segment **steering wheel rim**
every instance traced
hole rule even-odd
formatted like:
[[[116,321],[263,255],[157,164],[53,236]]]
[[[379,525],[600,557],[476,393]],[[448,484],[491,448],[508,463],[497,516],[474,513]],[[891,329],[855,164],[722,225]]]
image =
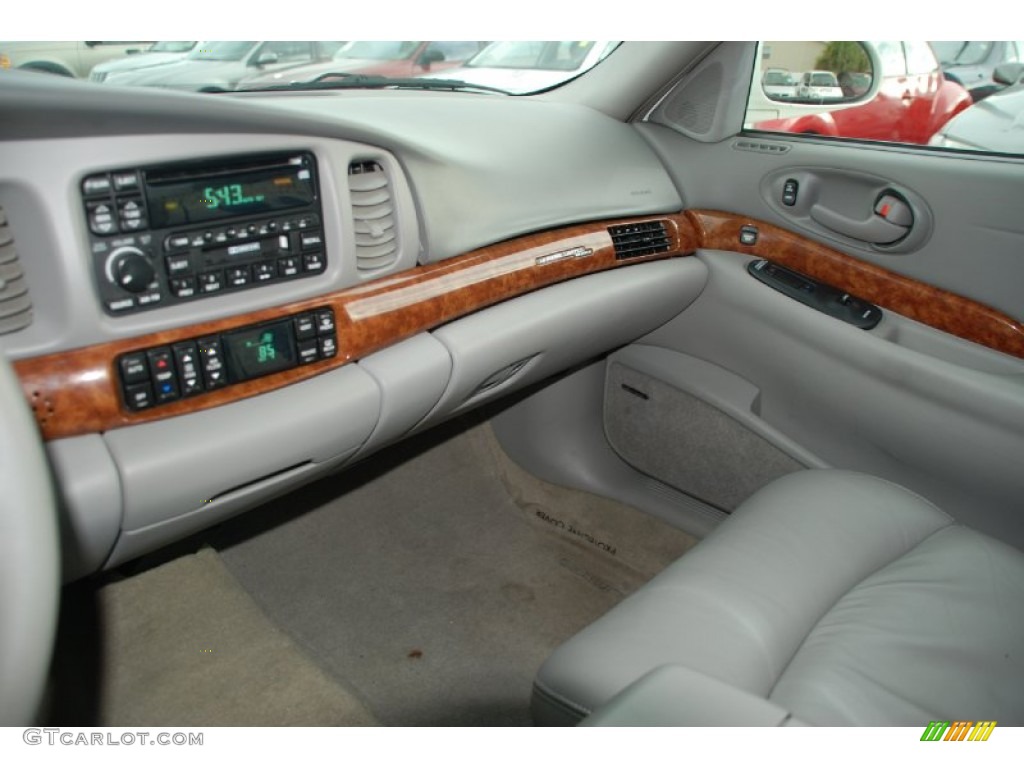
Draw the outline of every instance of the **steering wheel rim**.
[[[60,585],[60,555],[59,532],[53,486],[40,434],[18,380],[5,354],[0,350],[0,512],[0,726],[32,725],[38,715],[50,666],[58,612]]]

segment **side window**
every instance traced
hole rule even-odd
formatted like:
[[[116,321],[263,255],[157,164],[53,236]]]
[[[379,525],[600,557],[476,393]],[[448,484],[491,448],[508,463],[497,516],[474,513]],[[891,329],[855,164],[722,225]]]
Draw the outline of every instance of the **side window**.
[[[767,41],[758,44],[744,124],[744,130],[853,140],[897,143],[1024,156],[1024,143],[1012,124],[1019,112],[1020,87],[1011,85],[984,96],[989,107],[974,108],[974,98],[952,71],[952,61],[962,60],[964,54],[977,58],[992,42],[930,43],[922,41]],[[1024,56],[1015,44],[1004,44],[1008,55]]]

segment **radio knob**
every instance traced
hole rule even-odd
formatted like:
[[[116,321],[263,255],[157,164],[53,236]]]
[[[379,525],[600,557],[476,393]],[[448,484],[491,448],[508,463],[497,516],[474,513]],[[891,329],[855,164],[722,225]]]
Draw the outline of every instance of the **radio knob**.
[[[145,253],[139,249],[131,246],[115,249],[108,258],[106,267],[107,277],[114,284],[125,290],[135,293],[141,293],[154,281],[155,273],[152,263]]]

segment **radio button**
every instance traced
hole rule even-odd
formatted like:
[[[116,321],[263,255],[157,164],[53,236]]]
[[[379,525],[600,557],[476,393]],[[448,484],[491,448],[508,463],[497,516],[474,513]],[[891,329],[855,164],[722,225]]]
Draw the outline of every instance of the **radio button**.
[[[191,243],[190,243],[192,247],[200,247],[204,245],[204,240],[202,235],[198,235],[191,238]]]
[[[324,310],[320,310],[316,312],[316,330],[318,335],[324,335],[333,334],[335,330],[335,320],[333,310],[328,309]]]
[[[178,250],[187,249],[190,244],[190,238],[186,235],[172,235],[165,239],[165,250]]]
[[[226,272],[228,285],[234,287],[238,287],[246,285],[249,283],[249,272],[247,268],[243,267],[228,268]]]
[[[141,201],[135,199],[119,200],[118,205],[119,216],[122,220],[131,219],[138,219],[142,218],[143,210],[141,205]]]
[[[134,308],[135,304],[134,298],[129,297],[127,298],[118,299],[106,302],[108,309],[112,312],[120,312]]]
[[[139,181],[138,174],[134,172],[125,172],[123,173],[117,173],[113,174],[113,183],[116,190],[120,191],[137,189],[139,185]]]
[[[122,379],[125,385],[144,383],[149,381],[150,374],[145,353],[141,352],[122,356],[119,363]]]
[[[303,255],[303,268],[305,272],[313,272],[323,270],[325,265],[323,259],[323,255],[320,253],[311,253]]]
[[[150,293],[138,296],[138,302],[140,306],[146,306],[161,302],[162,297],[159,291],[155,291]]]
[[[278,270],[278,274],[283,277],[289,277],[299,274],[299,261],[297,257],[286,257],[278,259],[277,264]]]
[[[128,407],[133,410],[140,410],[151,407],[154,404],[152,386],[148,383],[130,385],[125,387],[125,397]]]
[[[301,246],[303,251],[314,250],[322,247],[323,243],[321,234],[318,232],[309,234],[303,233],[301,236]]]
[[[300,365],[316,362],[319,358],[319,347],[317,339],[313,338],[297,342],[297,347]]]
[[[113,212],[109,203],[92,203],[87,205],[89,225],[90,229],[94,234],[101,235],[113,233],[117,231],[113,216]]]
[[[221,271],[209,272],[200,274],[199,279],[200,289],[202,293],[211,293],[219,291],[223,288],[223,279]]]
[[[264,282],[272,280],[276,277],[276,272],[274,262],[264,262],[253,265],[253,277],[256,282]]]
[[[105,195],[110,192],[111,186],[109,178],[105,175],[98,175],[89,177],[83,180],[82,186],[83,194],[87,196]]]
[[[170,256],[165,259],[168,276],[173,277],[191,272],[191,263],[188,255]]]
[[[267,230],[271,232],[277,231],[278,225],[276,221],[269,221],[266,225]]]
[[[227,234],[222,231],[216,233],[214,238],[216,243],[220,244],[226,242],[228,238]]]
[[[312,338],[316,336],[316,325],[313,315],[309,314],[300,315],[295,318],[295,330],[297,339],[302,340]]]
[[[186,277],[172,278],[170,281],[170,287],[175,296],[179,298],[189,298],[195,295],[196,291],[196,281],[194,277]]]

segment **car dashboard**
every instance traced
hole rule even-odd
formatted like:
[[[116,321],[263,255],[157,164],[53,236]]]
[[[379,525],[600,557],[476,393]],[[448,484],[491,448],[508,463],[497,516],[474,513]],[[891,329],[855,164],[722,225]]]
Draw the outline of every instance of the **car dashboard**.
[[[110,568],[250,508],[456,414],[570,368],[644,335],[678,314],[701,291],[707,271],[697,259],[673,259],[696,251],[695,229],[669,176],[649,145],[629,126],[582,107],[472,94],[390,92],[248,95],[231,98],[107,90],[100,105],[93,85],[50,81],[14,76],[0,93],[5,115],[0,202],[32,307],[2,340],[43,436],[64,511],[64,580]]]

